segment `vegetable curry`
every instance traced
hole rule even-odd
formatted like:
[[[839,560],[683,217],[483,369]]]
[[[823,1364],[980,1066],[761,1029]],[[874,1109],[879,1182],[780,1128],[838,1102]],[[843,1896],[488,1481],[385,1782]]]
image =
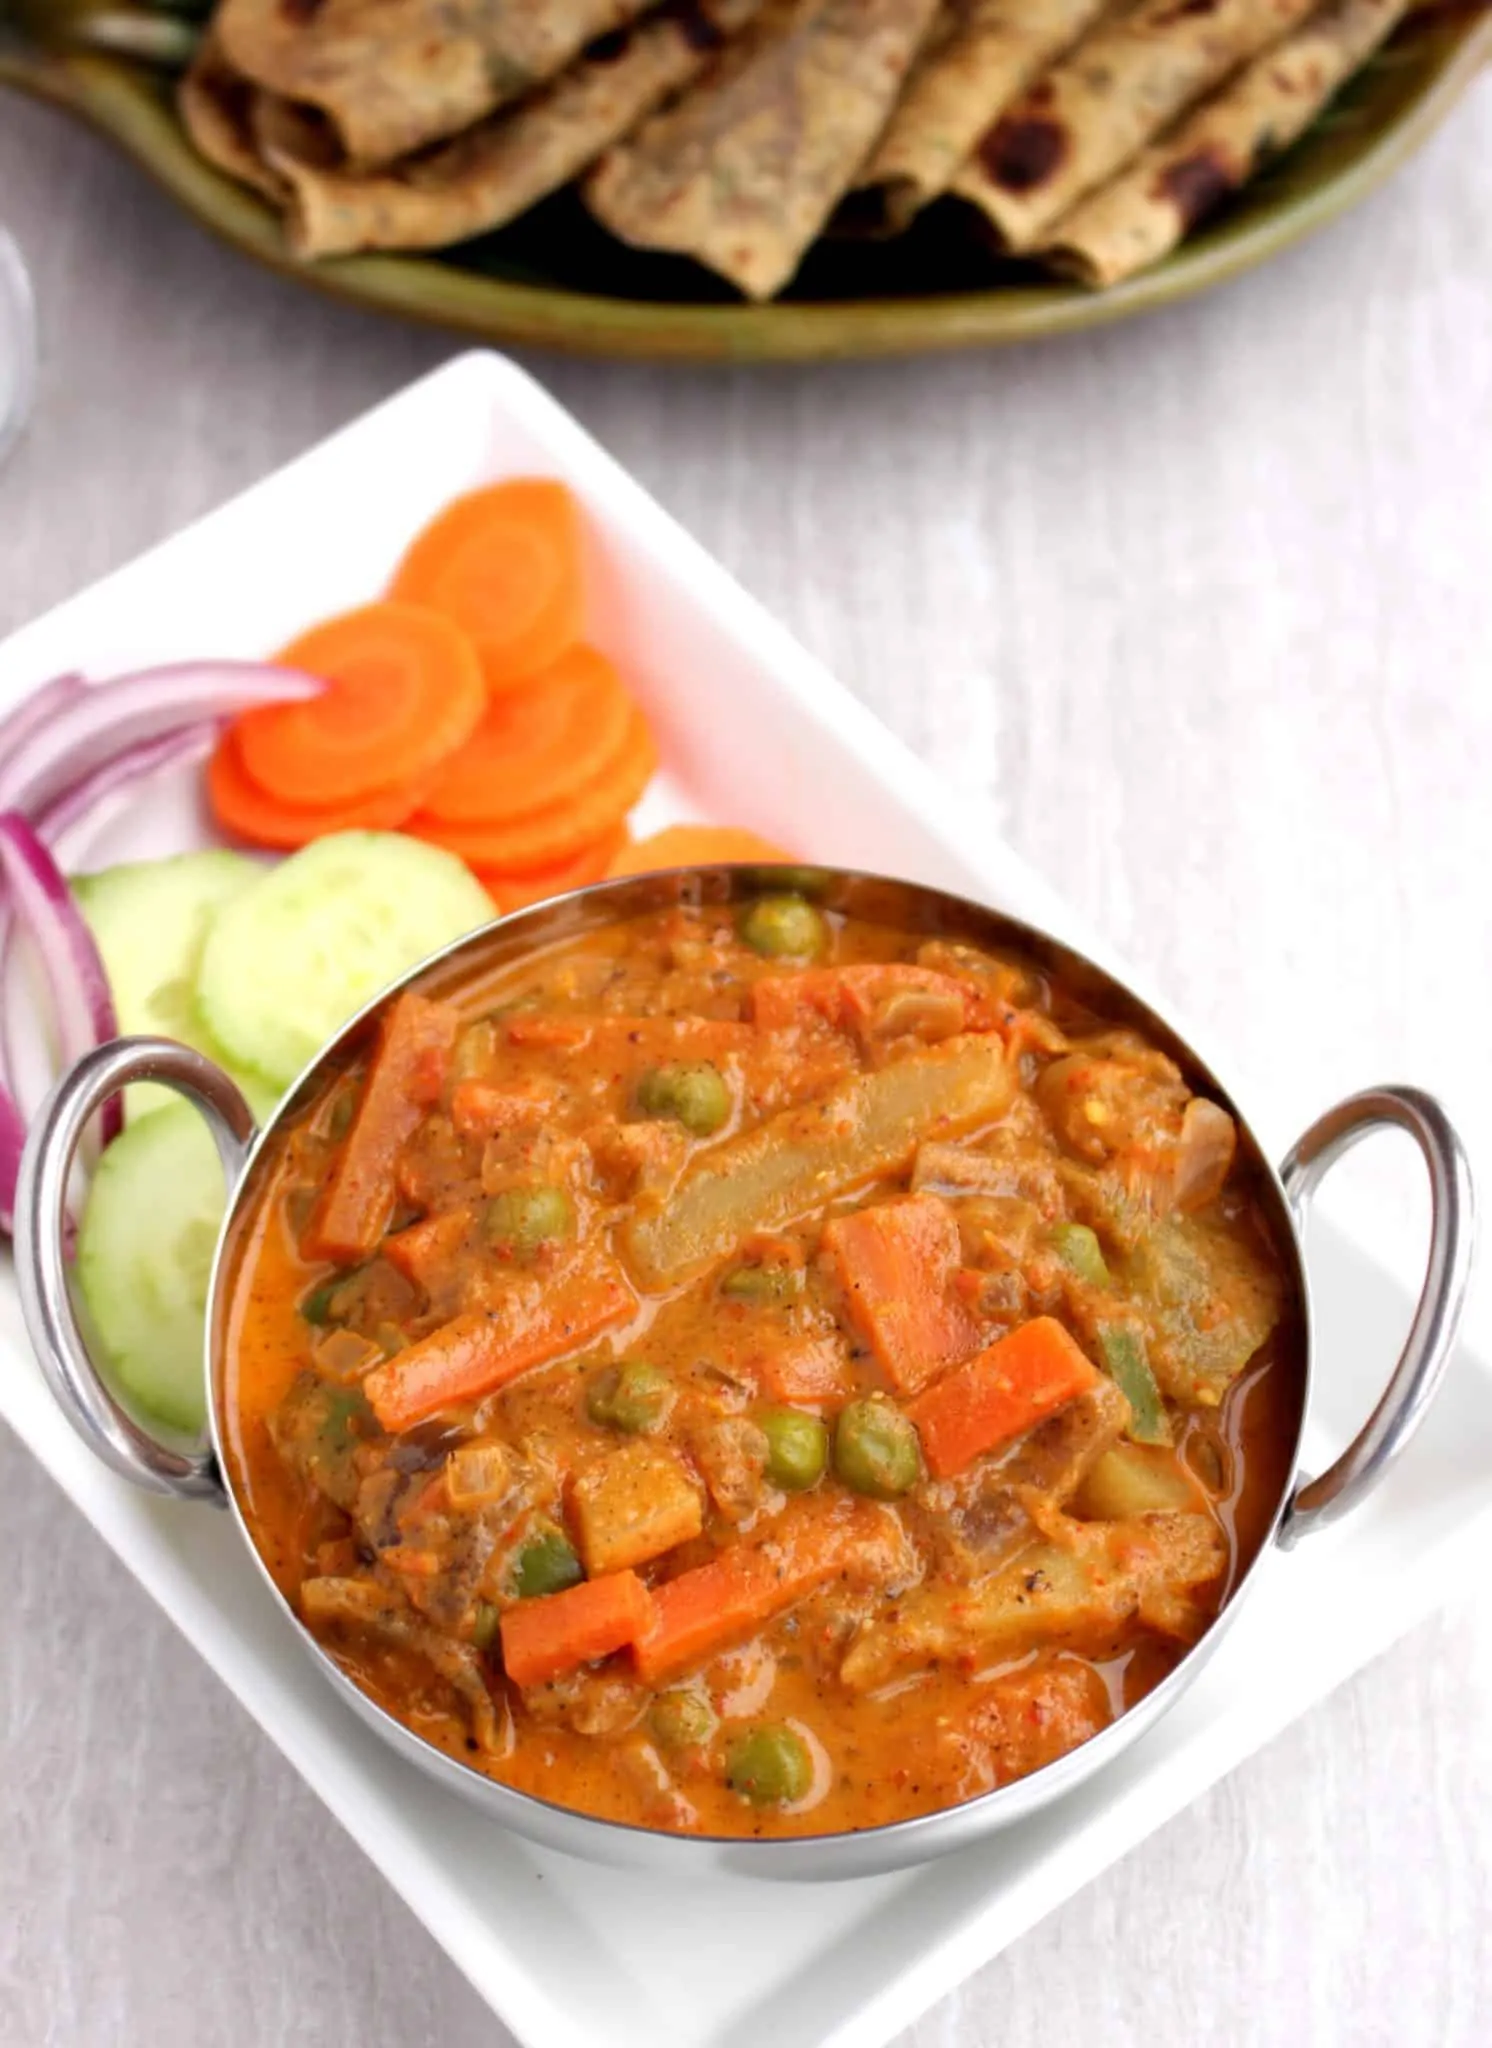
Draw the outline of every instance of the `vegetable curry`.
[[[965,1800],[1057,1759],[1158,1684],[1210,1622],[1263,1538],[1285,1480],[1300,1399],[1294,1303],[1233,1120],[1156,1047],[1023,959],[843,918],[789,893],[729,906],[674,906],[566,939],[442,996],[405,991],[383,1013],[378,1037],[279,1133],[237,1247],[230,1297],[229,1457],[255,1540],[282,1591],[356,1683],[421,1736],[498,1780],[580,1810],[653,1828],[739,1836],[861,1829]]]

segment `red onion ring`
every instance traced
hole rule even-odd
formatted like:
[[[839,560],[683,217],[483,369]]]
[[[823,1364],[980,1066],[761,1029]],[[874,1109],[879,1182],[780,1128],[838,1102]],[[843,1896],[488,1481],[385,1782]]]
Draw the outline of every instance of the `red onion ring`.
[[[0,761],[6,760],[37,733],[44,730],[58,715],[84,693],[88,686],[80,673],[71,672],[52,679],[35,690],[0,721]]]
[[[217,721],[202,720],[137,743],[104,761],[72,783],[33,813],[32,822],[37,836],[54,849],[61,840],[89,818],[96,807],[110,797],[125,792],[140,780],[208,753],[215,744],[221,729]]]
[[[315,678],[267,664],[222,662],[181,664],[144,671],[78,689],[42,720],[32,716],[33,704],[15,715],[21,726],[19,739],[0,725],[0,810],[34,817],[84,777],[121,752],[194,723],[224,717],[258,705],[306,700],[323,687]],[[62,694],[63,678],[46,689]]]
[[[0,1233],[12,1234],[16,1190],[26,1133],[26,1124],[17,1104],[7,1089],[0,1087]]]
[[[0,876],[8,889],[16,926],[31,938],[39,954],[55,1021],[62,1060],[66,1066],[119,1033],[114,1004],[97,946],[62,874],[26,820],[13,813],[0,814]],[[99,1120],[104,1145],[122,1129],[122,1104],[116,1097],[104,1106]],[[19,997],[15,975],[8,974],[0,993],[10,1043]]]

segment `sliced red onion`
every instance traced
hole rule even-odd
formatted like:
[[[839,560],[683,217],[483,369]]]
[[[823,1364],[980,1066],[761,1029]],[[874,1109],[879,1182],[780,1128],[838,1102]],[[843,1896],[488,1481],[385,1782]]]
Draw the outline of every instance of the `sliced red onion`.
[[[0,875],[7,889],[16,927],[32,940],[40,959],[53,1011],[61,1058],[67,1066],[96,1046],[119,1035],[114,1004],[97,946],[58,867],[27,821],[13,813],[0,814]],[[7,971],[0,996],[5,1009],[6,1043],[14,1043],[19,976]],[[116,1097],[100,1113],[102,1143],[107,1144],[122,1128],[122,1106]]]
[[[261,704],[301,701],[316,694],[323,685],[306,674],[265,664],[221,662],[184,664],[148,670],[82,688],[42,723],[27,720],[19,742],[6,748],[0,731],[0,810],[34,818],[79,781],[119,753],[206,719],[225,717]]]
[[[7,760],[36,733],[42,731],[88,687],[82,674],[71,672],[52,679],[30,694],[12,711],[0,721],[0,761]]]
[[[64,837],[90,818],[95,809],[111,797],[125,792],[144,778],[203,756],[212,749],[222,728],[216,720],[202,720],[127,747],[72,783],[33,813],[31,821],[38,836],[54,850]]]
[[[6,1088],[0,1087],[0,1231],[9,1236],[13,1229],[15,1196],[26,1132],[25,1121],[14,1099]]]

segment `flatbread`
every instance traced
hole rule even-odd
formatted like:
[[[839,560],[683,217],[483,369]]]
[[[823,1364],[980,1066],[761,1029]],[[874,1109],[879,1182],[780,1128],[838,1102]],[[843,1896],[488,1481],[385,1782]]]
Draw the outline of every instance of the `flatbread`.
[[[594,38],[627,25],[647,8],[650,0],[222,0],[212,26],[230,63],[247,78],[282,97],[316,106],[329,118],[349,159],[367,165],[386,163],[453,135],[555,76]]]
[[[1111,6],[1113,0],[945,0],[944,8],[857,188],[872,195],[881,225],[893,231],[904,228],[921,208],[945,191],[977,143],[1019,93]]]
[[[1237,67],[1286,35],[1310,13],[1317,0],[1142,0],[1132,11],[1097,27],[1068,56],[1010,107],[976,147],[954,182],[953,190],[979,207],[1011,251],[1030,251],[1081,197],[1113,176],[1148,142]]]
[[[377,173],[330,166],[287,137],[258,130],[264,156],[289,189],[285,226],[292,249],[305,258],[322,258],[364,249],[423,249],[441,247],[497,228],[570,180],[669,96],[691,82],[759,8],[763,0],[685,0],[597,44],[549,86],[437,148]]]
[[[1095,287],[1111,286],[1159,261],[1217,205],[1249,180],[1265,161],[1296,140],[1409,11],[1415,0],[1332,0],[1301,27],[1238,74],[1234,81],[1136,160],[1128,171],[1068,215],[1055,231],[1047,249],[1053,266]]]
[[[605,226],[627,243],[691,256],[726,277],[752,298],[769,299],[788,282],[875,143],[937,9],[935,0],[770,0],[735,54],[629,140],[606,154],[585,184],[587,203]]]
[[[329,170],[340,166],[343,160],[336,133],[324,115],[305,103],[288,100],[262,87],[251,88],[249,107],[249,128],[258,157],[275,176],[285,202],[291,197],[291,182],[278,168],[281,159],[302,168],[318,167]]]
[[[251,125],[255,89],[228,63],[216,38],[208,31],[178,88],[177,103],[184,127],[195,148],[208,162],[278,203],[285,193],[281,179],[258,153]]]

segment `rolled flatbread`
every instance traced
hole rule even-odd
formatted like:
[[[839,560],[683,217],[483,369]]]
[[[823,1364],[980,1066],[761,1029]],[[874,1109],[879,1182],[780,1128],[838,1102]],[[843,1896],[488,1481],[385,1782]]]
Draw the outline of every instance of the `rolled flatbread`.
[[[1018,99],[984,135],[954,181],[953,190],[980,208],[1008,249],[1030,251],[1079,199],[1119,171],[1140,149],[1226,76],[1296,27],[1312,10],[1316,0],[1140,0],[1138,7],[1094,29],[1071,53]]]
[[[1110,286],[1154,264],[1173,249],[1212,209],[1249,180],[1265,160],[1294,142],[1407,13],[1415,0],[1332,0],[1302,26],[1253,62],[1160,142],[1143,152],[1120,177],[1079,206],[1058,225],[1046,250],[1053,267],[1096,287]]]
[[[605,154],[585,184],[586,201],[602,224],[629,244],[691,256],[729,279],[751,298],[768,299],[786,284],[874,145],[936,11],[937,0],[771,0],[721,65],[627,141]]]
[[[305,103],[288,100],[261,87],[253,87],[249,98],[249,129],[259,158],[276,178],[284,201],[290,197],[289,182],[276,167],[281,158],[301,168],[318,167],[329,170],[340,166],[344,158],[334,130],[324,116]]]
[[[977,143],[1015,97],[1112,5],[1112,0],[947,0],[875,151],[857,183],[857,189],[873,195],[879,225],[894,232],[904,228],[921,208],[945,191]]]
[[[178,86],[177,103],[184,127],[195,148],[208,162],[278,203],[285,192],[280,178],[261,156],[255,142],[252,121],[255,88],[228,63],[219,44],[209,30]]]
[[[596,44],[553,83],[445,144],[378,172],[329,166],[282,131],[278,137],[259,122],[255,129],[265,157],[288,189],[286,228],[291,247],[302,257],[321,258],[367,249],[422,249],[440,247],[495,229],[574,177],[669,96],[688,84],[759,8],[763,0],[678,0],[647,19]]]
[[[456,133],[555,76],[594,38],[624,26],[645,10],[650,0],[222,0],[212,26],[231,65],[245,76],[281,97],[311,104],[328,116],[349,159],[367,165],[385,163]]]

